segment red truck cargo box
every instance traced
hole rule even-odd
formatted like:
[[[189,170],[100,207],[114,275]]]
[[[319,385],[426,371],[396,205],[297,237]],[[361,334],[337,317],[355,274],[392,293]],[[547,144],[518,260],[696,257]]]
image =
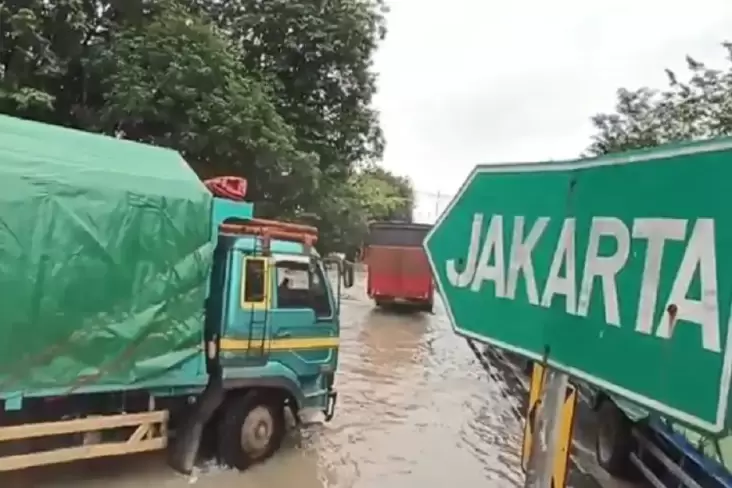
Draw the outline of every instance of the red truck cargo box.
[[[368,267],[368,293],[378,304],[397,303],[412,303],[426,310],[432,308],[434,288],[431,272],[427,257],[422,247],[422,243],[431,226],[423,224],[413,224],[389,222],[375,222],[370,225],[370,232],[364,251],[365,262]]]

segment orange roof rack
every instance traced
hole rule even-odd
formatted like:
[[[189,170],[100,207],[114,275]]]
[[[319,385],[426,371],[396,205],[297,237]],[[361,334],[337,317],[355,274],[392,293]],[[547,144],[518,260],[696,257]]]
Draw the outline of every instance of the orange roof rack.
[[[308,252],[311,247],[314,246],[318,239],[318,231],[316,227],[305,225],[262,219],[252,219],[243,223],[224,223],[219,227],[222,232],[239,235],[253,235],[262,237],[263,249],[265,253],[269,253],[270,243],[271,239],[302,243]]]

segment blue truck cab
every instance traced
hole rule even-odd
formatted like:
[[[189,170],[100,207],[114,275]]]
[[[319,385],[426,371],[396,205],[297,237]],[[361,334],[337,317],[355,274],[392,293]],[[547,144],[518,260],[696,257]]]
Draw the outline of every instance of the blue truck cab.
[[[0,393],[0,474],[32,467],[98,457],[106,457],[168,448],[171,467],[188,474],[201,454],[213,456],[228,466],[244,469],[273,455],[278,449],[287,429],[288,410],[296,421],[307,412],[321,412],[326,422],[333,418],[337,396],[334,384],[338,360],[340,320],[340,287],[353,285],[353,269],[342,261],[323,259],[314,248],[318,235],[314,227],[254,218],[251,203],[213,198],[211,244],[214,256],[205,303],[199,304],[204,313],[203,327],[189,349],[179,358],[168,355],[150,359],[163,373],[135,383],[86,383],[70,388]],[[336,280],[328,279],[328,269],[337,269]],[[184,325],[172,323],[166,326],[173,328]]]
[[[334,382],[338,359],[341,276],[347,286],[352,286],[352,276],[343,272],[339,262],[334,262],[339,277],[330,281],[326,269],[326,261],[316,252],[317,231],[315,227],[253,218],[252,204],[214,198],[213,231],[217,238],[206,309],[205,344],[208,382],[205,391],[181,432],[180,441],[173,446],[171,461],[176,469],[187,473],[192,466],[193,452],[200,443],[198,431],[208,431],[220,460],[233,467],[245,469],[251,464],[265,459],[277,450],[285,431],[285,411],[289,408],[297,422],[304,411],[321,411],[326,422],[333,418],[337,397]]]

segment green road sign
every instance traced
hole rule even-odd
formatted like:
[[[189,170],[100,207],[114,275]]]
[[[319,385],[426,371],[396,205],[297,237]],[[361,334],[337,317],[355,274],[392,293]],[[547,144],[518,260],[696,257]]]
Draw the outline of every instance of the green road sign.
[[[725,424],[732,363],[730,313],[732,297],[732,139],[686,144],[571,162],[478,166],[427,236],[424,246],[456,332],[540,361],[548,349],[550,365],[646,407],[710,432],[719,432]]]

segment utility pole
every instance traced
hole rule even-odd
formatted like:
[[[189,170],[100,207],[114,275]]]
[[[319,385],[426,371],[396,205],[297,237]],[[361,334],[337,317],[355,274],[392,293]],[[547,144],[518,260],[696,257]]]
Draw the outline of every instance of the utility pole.
[[[528,462],[525,488],[554,488],[552,480],[557,453],[559,430],[562,408],[568,383],[569,376],[545,365],[544,370],[544,379],[534,420],[531,450]],[[528,417],[527,422],[532,421]]]
[[[451,196],[449,193],[444,195],[441,191],[433,192],[421,190],[416,190],[414,194],[431,199],[435,199],[434,210],[434,220],[436,221],[440,214],[440,203],[441,199],[446,198],[450,198]],[[429,217],[428,212],[425,217]],[[424,212],[427,212],[426,208]]]
[[[438,190],[436,194],[435,205],[435,222],[439,216],[439,205],[441,196],[441,192]]]

